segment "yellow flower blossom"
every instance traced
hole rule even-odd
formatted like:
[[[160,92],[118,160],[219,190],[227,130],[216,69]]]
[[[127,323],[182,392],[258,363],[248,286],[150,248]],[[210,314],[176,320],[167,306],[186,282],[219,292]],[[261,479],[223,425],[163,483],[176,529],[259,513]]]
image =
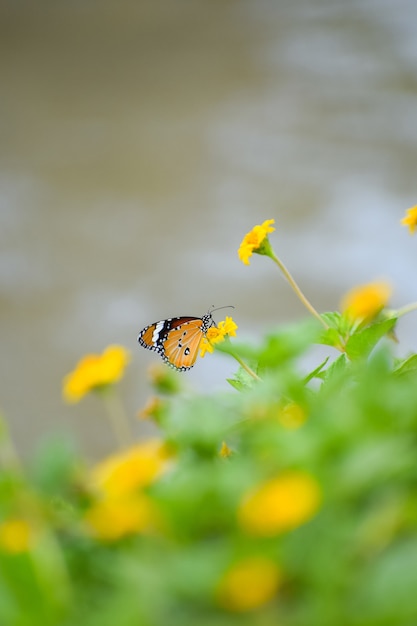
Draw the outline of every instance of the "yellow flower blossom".
[[[85,521],[93,535],[102,540],[113,541],[125,536],[136,533],[146,532],[155,527],[157,520],[156,510],[150,499],[142,490],[160,477],[168,468],[172,455],[166,444],[160,440],[155,438],[132,447],[122,452],[111,456],[100,463],[92,470],[90,477],[90,485],[95,494],[96,499],[85,515]]]
[[[264,254],[268,251],[264,247],[269,233],[272,233],[275,229],[272,225],[276,221],[273,219],[264,221],[261,225],[257,225],[248,233],[244,237],[238,250],[238,255],[240,259],[244,264],[249,265],[249,259],[253,253]]]
[[[217,590],[217,595],[218,603],[224,608],[230,611],[243,612],[256,609],[269,601],[274,597],[281,582],[282,576],[280,570],[272,560],[268,558],[260,556],[254,556],[244,559],[237,563],[226,572],[219,584]]]
[[[204,357],[207,352],[212,353],[214,350],[214,345],[223,341],[228,336],[236,336],[237,325],[231,317],[226,316],[225,320],[221,321],[218,325],[212,327],[207,330],[205,337],[203,337],[200,343],[200,356]]]
[[[226,335],[234,337],[236,336],[236,331],[238,328],[237,324],[234,321],[231,316],[226,316],[225,320],[219,322],[218,327],[218,328],[223,335],[224,338]]]
[[[349,291],[343,298],[341,304],[341,309],[346,316],[351,319],[363,322],[372,320],[387,304],[392,293],[392,289],[389,283],[381,280],[356,287]]]
[[[238,511],[238,517],[240,525],[246,532],[258,536],[271,536],[294,529],[310,520],[319,508],[321,497],[320,489],[316,480],[310,475],[300,471],[291,471],[267,481],[248,494],[242,502]]]
[[[414,234],[415,231],[417,226],[417,205],[408,209],[405,217],[401,219],[401,224],[408,227],[409,229],[410,234]]]
[[[222,458],[226,458],[230,457],[233,453],[231,449],[224,440],[223,442],[219,452],[219,456]]]
[[[152,483],[168,468],[171,455],[167,445],[159,439],[154,438],[136,445],[120,453],[111,456],[97,465],[91,472],[91,485],[94,490],[109,497],[120,497],[133,492]]]
[[[279,409],[278,414],[278,418],[280,423],[285,427],[289,429],[295,429],[300,427],[306,420],[306,414],[304,410],[300,405],[293,402],[290,402],[284,406]]]
[[[19,518],[6,520],[0,524],[0,550],[1,550],[10,554],[17,554],[26,552],[30,549],[32,537],[32,531],[27,521]]]
[[[111,345],[101,354],[90,354],[81,359],[73,371],[66,376],[63,381],[63,393],[64,397],[68,402],[73,403],[78,402],[87,394],[93,390],[99,389],[116,382],[120,380],[130,359],[129,353],[123,346]]]
[[[104,541],[115,541],[121,538],[129,535],[148,531],[152,528],[155,516],[153,507],[149,498],[145,494],[139,493],[125,495],[121,497],[113,497],[105,498],[94,503],[88,510],[85,515],[84,519],[91,533],[97,538]]]

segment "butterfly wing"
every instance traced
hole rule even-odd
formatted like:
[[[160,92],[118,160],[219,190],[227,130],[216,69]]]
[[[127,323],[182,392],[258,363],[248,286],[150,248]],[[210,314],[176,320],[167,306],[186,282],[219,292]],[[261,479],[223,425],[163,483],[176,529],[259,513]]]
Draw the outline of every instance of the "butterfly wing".
[[[207,321],[204,316],[203,318],[185,316],[158,321],[144,328],[138,336],[138,341],[143,347],[154,351],[161,355],[164,361],[173,368],[182,371],[190,369],[194,364],[196,360],[200,343],[203,336],[207,329]]]
[[[163,357],[166,362],[176,369],[181,370],[186,370],[192,368],[196,360],[201,340],[203,336],[203,321],[199,318],[183,322],[179,325],[171,329],[164,343],[164,352]]]

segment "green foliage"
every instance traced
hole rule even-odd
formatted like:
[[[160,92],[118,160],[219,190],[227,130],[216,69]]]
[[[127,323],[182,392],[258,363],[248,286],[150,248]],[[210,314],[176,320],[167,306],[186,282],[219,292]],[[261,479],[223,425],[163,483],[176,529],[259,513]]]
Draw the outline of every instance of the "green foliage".
[[[251,365],[248,371],[243,365],[230,381],[233,390],[207,395],[173,393],[165,397],[163,414],[158,420],[161,436],[175,452],[169,470],[143,489],[158,511],[159,523],[152,532],[131,533],[114,541],[101,540],[85,530],[84,512],[89,505],[88,473],[73,446],[58,440],[45,443],[26,470],[11,462],[6,435],[2,440],[0,484],[0,522],[23,516],[37,532],[27,550],[13,554],[0,539],[0,623],[9,626],[178,626],[267,625],[304,626],[308,624],[358,626],[412,625],[417,622],[417,605],[413,594],[417,583],[417,355],[410,355],[404,360],[395,359],[389,337],[397,318],[382,319],[354,329],[338,314],[323,315],[329,329],[323,333],[316,320],[271,331],[257,346],[231,343],[218,345],[221,351]],[[293,470],[314,477],[321,489],[321,503],[311,518],[287,530],[263,536],[248,532],[239,520],[240,505],[257,485]],[[266,558],[276,563],[282,577],[274,596],[247,611],[238,612],[219,603],[217,591],[226,572],[236,563],[253,556]],[[316,342],[329,346],[329,356],[305,374],[305,356]],[[299,422],[288,421],[288,407],[297,407]],[[223,441],[232,454],[220,456]]]

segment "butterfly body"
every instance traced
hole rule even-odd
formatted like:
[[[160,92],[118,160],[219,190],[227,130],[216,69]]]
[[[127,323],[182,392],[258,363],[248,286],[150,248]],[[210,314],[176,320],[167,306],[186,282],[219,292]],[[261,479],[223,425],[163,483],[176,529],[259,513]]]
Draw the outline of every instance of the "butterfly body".
[[[138,335],[138,342],[145,348],[157,352],[166,363],[173,368],[179,371],[185,371],[192,368],[196,360],[201,340],[209,328],[214,325],[210,311],[201,318],[186,316],[170,318],[158,321],[144,328]]]

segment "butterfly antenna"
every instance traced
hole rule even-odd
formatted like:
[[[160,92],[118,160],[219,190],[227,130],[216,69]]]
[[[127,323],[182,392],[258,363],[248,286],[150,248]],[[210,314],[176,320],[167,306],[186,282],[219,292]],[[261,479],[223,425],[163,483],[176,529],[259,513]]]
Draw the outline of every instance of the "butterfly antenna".
[[[227,308],[235,308],[234,305],[229,305],[216,308],[215,309],[213,304],[212,307],[209,311],[210,314],[216,311]]]

